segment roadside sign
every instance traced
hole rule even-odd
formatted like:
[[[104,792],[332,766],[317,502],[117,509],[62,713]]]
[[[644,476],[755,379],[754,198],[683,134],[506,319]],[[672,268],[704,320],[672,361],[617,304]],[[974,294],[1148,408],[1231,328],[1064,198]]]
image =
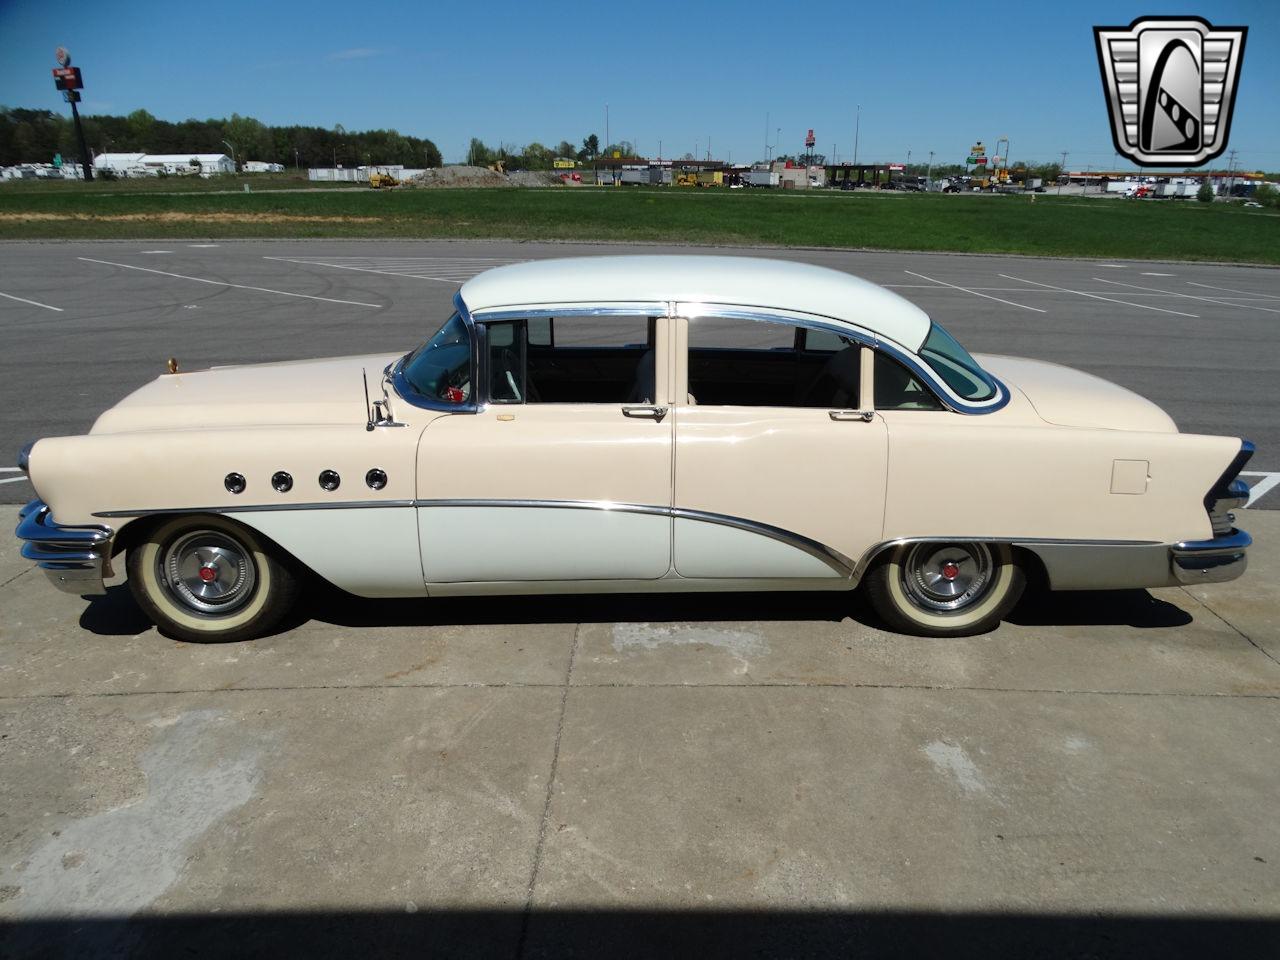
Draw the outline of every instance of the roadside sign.
[[[55,51],[55,61],[63,68],[71,66],[71,58],[68,50],[62,46],[58,46]]]
[[[811,150],[815,145],[816,141],[814,130],[812,128],[808,129],[805,141],[805,146]]]
[[[987,163],[987,158],[984,156],[978,156],[980,157],[973,158],[972,162],[977,165],[981,165],[985,166]]]
[[[81,93],[77,90],[63,90],[62,94],[64,102],[72,103],[81,102]]]
[[[80,67],[59,67],[52,70],[56,89],[65,91],[82,89],[83,85]]]
[[[891,171],[905,171],[905,165],[900,163],[890,163],[887,168]]]
[[[971,147],[970,153],[976,155],[985,155],[985,148],[982,142],[980,141]]]

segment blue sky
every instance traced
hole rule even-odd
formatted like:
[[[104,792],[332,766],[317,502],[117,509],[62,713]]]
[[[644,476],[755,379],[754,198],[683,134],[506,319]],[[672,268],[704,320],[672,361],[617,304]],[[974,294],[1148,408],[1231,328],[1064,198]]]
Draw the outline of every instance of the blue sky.
[[[714,156],[741,162],[763,157],[767,113],[771,143],[781,127],[781,152],[800,153],[805,130],[814,128],[820,151],[852,154],[856,104],[862,104],[858,155],[863,161],[938,158],[961,163],[971,142],[1011,138],[1013,160],[1054,161],[1066,149],[1070,168],[1115,166],[1091,26],[1123,24],[1141,15],[1195,13],[1216,24],[1250,26],[1231,139],[1242,168],[1280,170],[1280,9],[1275,1],[1205,3],[1192,9],[1123,2],[1055,4],[886,3],[830,4],[728,0],[722,3],[373,2],[245,3],[240,0],[95,3],[0,0],[0,104],[65,110],[50,76],[55,45],[65,44],[85,74],[85,112],[125,113],[141,107],[166,120],[246,114],[274,124],[302,123],[352,129],[391,127],[436,141],[447,161],[463,159],[469,137],[519,144],[605,135],[605,103],[612,139],[631,139],[645,154],[705,154],[708,136]]]

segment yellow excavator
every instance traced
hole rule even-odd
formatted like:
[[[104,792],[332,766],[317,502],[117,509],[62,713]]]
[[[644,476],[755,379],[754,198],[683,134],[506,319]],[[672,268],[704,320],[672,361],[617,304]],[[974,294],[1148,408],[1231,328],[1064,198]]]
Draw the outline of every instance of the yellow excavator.
[[[377,189],[397,187],[400,183],[398,179],[389,173],[378,171],[370,173],[369,180],[370,188]]]

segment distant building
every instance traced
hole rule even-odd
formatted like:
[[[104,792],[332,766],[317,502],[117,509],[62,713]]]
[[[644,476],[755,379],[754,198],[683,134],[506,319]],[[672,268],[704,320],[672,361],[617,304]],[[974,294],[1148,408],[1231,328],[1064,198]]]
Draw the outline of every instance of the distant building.
[[[132,153],[106,153],[95,156],[94,167],[97,171],[110,171],[119,176],[127,177],[169,175],[197,175],[208,177],[216,174],[235,173],[235,166],[231,158],[223,154],[154,154]]]
[[[252,161],[245,161],[242,165],[242,172],[251,173],[277,173],[284,172],[284,165],[278,162]]]

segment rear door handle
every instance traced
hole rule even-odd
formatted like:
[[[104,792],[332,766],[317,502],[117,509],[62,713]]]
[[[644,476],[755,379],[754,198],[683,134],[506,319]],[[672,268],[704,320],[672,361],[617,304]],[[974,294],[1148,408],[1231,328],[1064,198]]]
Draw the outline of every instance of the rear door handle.
[[[874,412],[869,410],[829,410],[829,417],[834,421],[856,421],[869,422],[874,419]]]
[[[630,418],[637,418],[652,419],[660,422],[667,414],[667,407],[663,406],[645,405],[639,406],[623,406],[622,411],[623,415]]]

